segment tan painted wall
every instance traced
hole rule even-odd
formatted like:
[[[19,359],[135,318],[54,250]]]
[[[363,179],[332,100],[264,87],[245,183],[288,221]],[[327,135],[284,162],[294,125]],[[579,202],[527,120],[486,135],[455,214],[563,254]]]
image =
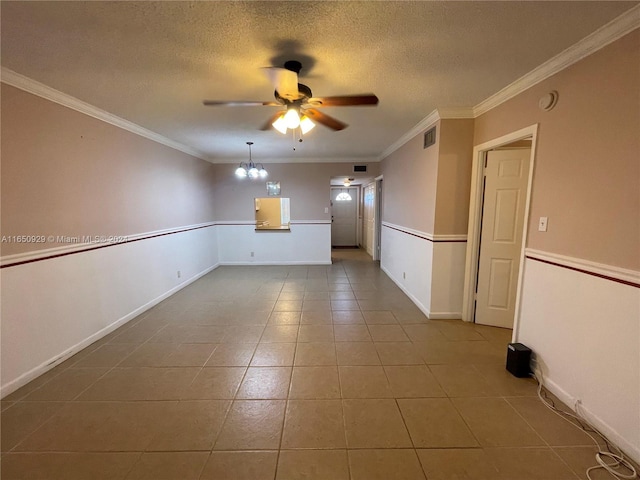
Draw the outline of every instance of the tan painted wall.
[[[469,200],[473,149],[474,119],[447,119],[440,122],[441,128],[437,180],[435,223],[434,234],[467,234],[468,224]]]
[[[381,170],[384,177],[383,210],[382,220],[388,222],[427,233],[434,233],[437,177],[438,173],[438,155],[440,140],[440,121],[436,125],[436,143],[427,149],[423,148],[423,132],[417,135],[381,162]]]
[[[542,82],[476,119],[475,144],[479,144],[526,126],[539,123],[539,127],[527,247],[625,268],[640,270],[640,29],[630,34]],[[559,92],[559,102],[551,112],[544,112],[537,107],[538,99],[551,89]],[[539,216],[549,217],[548,230],[545,234],[536,230]]]
[[[8,85],[1,84],[2,142],[1,146],[2,162],[1,194],[2,216],[1,235],[6,236],[29,235],[60,236],[128,235],[213,221],[215,217],[213,191],[215,167],[211,164]],[[64,245],[59,243],[5,243],[1,245],[2,256]]]
[[[382,172],[384,176],[384,199],[383,220],[395,224],[433,234],[467,234],[471,167],[472,163],[474,119],[448,119],[439,121],[436,125],[436,143],[427,149],[423,148],[423,131],[382,161]]]
[[[279,181],[281,185],[281,197],[290,197],[291,221],[310,220],[330,220],[331,213],[324,213],[324,209],[330,207],[330,180],[332,176],[359,178],[357,174],[352,173],[352,163],[296,163],[278,164],[263,164],[269,173],[268,180],[239,179],[234,175],[237,164],[216,164],[216,182],[214,187],[217,221],[254,221],[254,198],[267,196],[266,181]],[[367,177],[379,175],[379,163],[369,163]],[[254,162],[260,162],[259,158],[254,155]]]

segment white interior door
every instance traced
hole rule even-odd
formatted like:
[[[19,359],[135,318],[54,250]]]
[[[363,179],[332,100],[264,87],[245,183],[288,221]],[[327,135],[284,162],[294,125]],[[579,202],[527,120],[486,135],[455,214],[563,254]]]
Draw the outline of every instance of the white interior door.
[[[364,216],[364,245],[366,250],[369,255],[374,256],[374,249],[375,237],[374,239],[375,229],[375,183],[367,185],[364,189],[364,199],[363,204]]]
[[[491,151],[487,153],[485,172],[485,183],[476,300],[475,322],[486,325],[513,328],[521,248],[531,149],[513,149]]]
[[[345,187],[341,188],[331,188],[332,214],[332,227],[331,232],[332,246],[357,246],[357,206],[358,198],[357,193],[358,189],[353,187],[348,188]]]

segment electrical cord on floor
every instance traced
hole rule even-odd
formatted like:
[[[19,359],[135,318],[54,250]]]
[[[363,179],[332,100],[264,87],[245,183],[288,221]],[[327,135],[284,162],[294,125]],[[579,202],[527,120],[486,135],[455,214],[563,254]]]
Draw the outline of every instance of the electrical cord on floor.
[[[625,459],[622,451],[616,446],[608,440],[606,436],[589,423],[579,411],[580,403],[579,399],[574,406],[575,410],[575,414],[561,410],[555,406],[553,400],[547,397],[546,392],[543,392],[543,377],[540,371],[530,374],[538,382],[538,396],[542,403],[554,413],[572,425],[584,431],[592,440],[598,449],[598,451],[595,456],[597,464],[587,469],[586,474],[588,480],[593,480],[590,473],[595,470],[603,469],[611,475],[615,480],[631,480],[639,477],[634,467],[629,461]],[[592,433],[600,437],[606,446],[607,451],[602,449],[600,443]],[[621,467],[627,469],[629,473],[620,471]]]

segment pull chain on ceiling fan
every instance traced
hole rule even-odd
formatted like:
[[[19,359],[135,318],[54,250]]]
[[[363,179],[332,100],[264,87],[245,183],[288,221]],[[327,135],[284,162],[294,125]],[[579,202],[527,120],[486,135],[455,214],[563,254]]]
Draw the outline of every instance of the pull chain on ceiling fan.
[[[203,104],[207,106],[268,106],[285,107],[285,111],[281,110],[269,117],[260,130],[268,130],[272,127],[284,134],[289,130],[295,130],[299,128],[301,133],[305,134],[313,128],[316,122],[336,131],[346,128],[346,124],[318,110],[322,107],[355,106],[374,106],[378,104],[378,98],[373,94],[349,95],[325,97],[313,97],[311,89],[306,85],[298,83],[298,77],[302,67],[300,62],[293,60],[285,62],[284,67],[265,67],[263,70],[275,88],[274,95],[276,101],[228,101],[204,100]]]

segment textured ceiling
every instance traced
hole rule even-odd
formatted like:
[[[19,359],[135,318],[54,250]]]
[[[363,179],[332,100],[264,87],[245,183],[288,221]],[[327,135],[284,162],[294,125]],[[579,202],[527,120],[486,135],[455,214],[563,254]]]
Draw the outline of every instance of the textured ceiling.
[[[253,157],[292,160],[299,158],[376,158],[436,108],[472,107],[638,3],[605,1],[395,2],[296,1],[207,2],[165,1],[125,2],[77,1],[67,2],[2,1],[1,8],[1,65],[201,152],[213,161],[248,156],[246,141],[254,141]],[[374,92],[380,99],[378,107],[330,107],[322,111],[349,124],[348,128],[337,133],[318,125],[293,152],[293,140],[274,131],[258,131],[275,107],[204,107],[202,99],[272,101],[273,88],[259,67],[280,65],[291,58],[302,62],[301,82],[310,86],[316,97]]]

